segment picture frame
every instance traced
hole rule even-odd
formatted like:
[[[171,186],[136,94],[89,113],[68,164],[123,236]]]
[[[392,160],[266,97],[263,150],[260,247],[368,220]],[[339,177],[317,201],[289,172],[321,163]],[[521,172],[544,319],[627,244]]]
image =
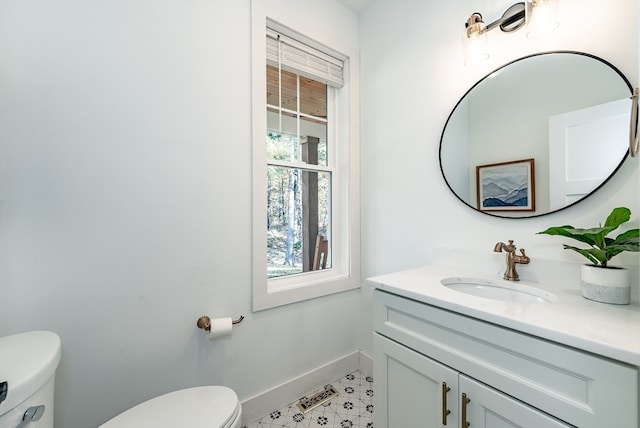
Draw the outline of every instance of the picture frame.
[[[535,211],[535,177],[534,158],[489,164],[476,166],[476,176],[477,206],[480,211],[510,211],[514,212],[521,211]]]

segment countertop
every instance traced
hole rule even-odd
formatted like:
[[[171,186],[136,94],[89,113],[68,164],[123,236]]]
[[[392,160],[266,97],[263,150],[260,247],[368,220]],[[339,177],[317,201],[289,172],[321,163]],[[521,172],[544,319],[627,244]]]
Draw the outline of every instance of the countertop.
[[[551,283],[541,283],[523,280],[515,283],[535,287],[552,293],[557,297],[557,301],[546,303],[515,303],[477,297],[447,288],[440,283],[441,279],[452,277],[468,277],[490,279],[502,279],[451,267],[426,266],[424,267],[368,278],[368,283],[376,288],[395,294],[532,335],[573,347],[636,366],[640,366],[640,303],[636,298],[628,305],[614,305],[595,302],[582,297],[579,288]]]

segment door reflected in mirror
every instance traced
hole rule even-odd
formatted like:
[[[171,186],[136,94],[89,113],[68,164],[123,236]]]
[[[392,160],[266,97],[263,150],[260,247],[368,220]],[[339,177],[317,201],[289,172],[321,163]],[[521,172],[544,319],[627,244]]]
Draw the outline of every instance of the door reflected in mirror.
[[[470,207],[490,215],[513,218],[539,216],[560,210],[576,203],[591,195],[615,173],[627,157],[631,101],[631,84],[617,68],[600,58],[585,53],[561,51],[532,55],[509,63],[483,78],[470,89],[455,106],[445,125],[440,141],[440,164],[443,176],[448,186],[457,197]],[[535,200],[527,203],[536,209],[524,211],[516,209],[480,210],[483,205],[476,170],[478,166],[513,162],[522,159],[535,159]],[[512,188],[506,185],[504,189],[493,189],[492,196],[507,200]]]

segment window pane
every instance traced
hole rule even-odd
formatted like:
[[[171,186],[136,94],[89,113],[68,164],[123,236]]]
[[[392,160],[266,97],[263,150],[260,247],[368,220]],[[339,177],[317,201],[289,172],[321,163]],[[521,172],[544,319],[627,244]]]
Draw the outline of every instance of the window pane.
[[[327,127],[326,123],[317,122],[304,117],[300,118],[300,132],[302,136],[301,140],[303,144],[302,151],[303,153],[301,159],[304,162],[316,165],[328,165],[327,160]],[[304,142],[307,141],[316,142],[315,146],[310,145],[310,151],[309,156],[305,156],[305,151]]]
[[[267,104],[298,112],[297,103],[297,95],[298,91],[297,84],[297,75],[285,70],[280,70],[281,77],[278,76],[279,68],[268,65],[266,67],[266,94]],[[281,88],[278,86],[281,84]]]
[[[288,133],[281,133],[274,131],[267,131],[267,156],[269,160],[275,160],[293,162],[300,159],[300,149],[297,138],[293,135]]]
[[[311,115],[325,119],[327,118],[327,85],[323,83],[304,77],[300,77],[300,109],[301,113]]]
[[[267,196],[268,200],[267,215],[267,257],[268,277],[271,278],[301,273],[313,270],[316,240],[319,234],[329,242],[329,248],[326,258],[326,268],[331,268],[330,233],[330,187],[331,173],[308,171],[296,168],[270,166],[267,171],[268,175]]]
[[[328,165],[327,152],[327,85],[306,77],[300,77],[293,73],[267,65],[266,69],[267,91],[267,99],[268,159],[292,162],[301,161],[316,165]],[[307,138],[316,140],[313,153],[305,154],[305,147],[299,147],[299,139],[304,143]],[[298,92],[300,97],[300,106],[296,105]]]
[[[268,105],[279,106],[279,83],[278,68],[268,65],[266,67],[266,101]]]
[[[281,108],[290,110],[297,111],[297,75],[293,73],[283,70],[281,70]]]

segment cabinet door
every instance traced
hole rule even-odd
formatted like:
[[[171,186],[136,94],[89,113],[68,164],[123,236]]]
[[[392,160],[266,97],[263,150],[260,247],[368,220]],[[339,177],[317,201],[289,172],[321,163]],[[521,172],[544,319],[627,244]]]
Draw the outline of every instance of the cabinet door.
[[[461,374],[459,379],[461,427],[467,426],[473,428],[568,428],[573,426],[564,423],[540,411]]]
[[[382,428],[426,428],[457,427],[458,415],[458,373],[439,363],[380,335],[374,333],[374,362],[375,396],[374,426]]]

